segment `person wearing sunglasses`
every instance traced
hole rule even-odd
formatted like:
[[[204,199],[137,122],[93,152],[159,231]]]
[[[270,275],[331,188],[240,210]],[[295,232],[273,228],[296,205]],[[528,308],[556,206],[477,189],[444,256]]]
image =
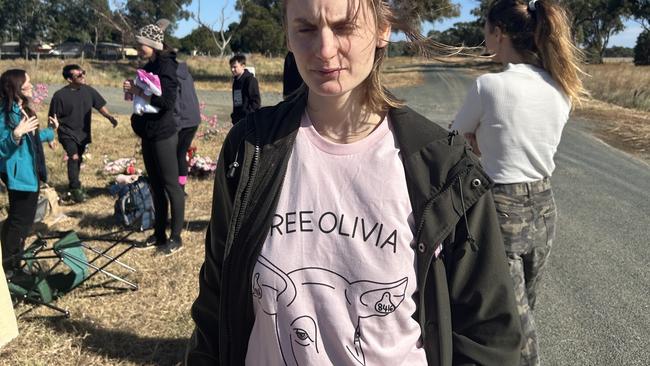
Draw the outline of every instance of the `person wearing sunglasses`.
[[[82,161],[87,145],[91,143],[91,125],[92,107],[102,114],[115,128],[118,123],[117,119],[111,115],[107,108],[105,99],[93,88],[86,84],[86,71],[76,64],[70,64],[63,67],[62,75],[68,84],[56,92],[52,98],[48,116],[57,117],[61,124],[58,134],[59,141],[63,147],[68,158],[67,165],[69,184],[69,194],[73,201],[78,203],[85,201],[86,197],[79,178]]]

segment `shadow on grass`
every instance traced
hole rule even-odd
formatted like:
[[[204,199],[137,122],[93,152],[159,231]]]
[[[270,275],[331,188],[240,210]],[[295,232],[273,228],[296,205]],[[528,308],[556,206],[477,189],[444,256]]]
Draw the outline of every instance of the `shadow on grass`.
[[[185,228],[187,231],[196,232],[206,231],[209,224],[209,220],[192,220],[194,221],[189,221],[185,224]]]
[[[80,211],[76,210],[74,211],[70,211],[66,213],[68,216],[80,218],[78,223],[78,227],[82,229],[95,229],[99,230],[106,231],[116,230],[121,228],[116,221],[112,214],[95,214],[90,212],[84,211]]]
[[[71,319],[52,318],[40,319],[55,332],[61,333],[62,336],[72,336],[79,339],[84,350],[106,357],[122,361],[128,361],[137,364],[173,365],[182,362],[187,342],[187,338],[162,338],[141,336],[123,330],[105,329],[87,321]]]

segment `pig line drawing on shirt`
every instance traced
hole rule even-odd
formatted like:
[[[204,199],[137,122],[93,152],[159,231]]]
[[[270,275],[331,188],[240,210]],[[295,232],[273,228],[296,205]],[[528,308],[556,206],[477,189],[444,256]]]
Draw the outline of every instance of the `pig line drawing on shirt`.
[[[404,299],[408,283],[408,277],[389,283],[383,283],[365,280],[350,282],[342,276],[328,269],[313,267],[300,268],[287,273],[260,254],[257,267],[253,274],[252,281],[253,299],[257,300],[264,313],[274,317],[276,332],[284,365],[297,366],[310,364],[322,359],[326,363],[330,363],[328,354],[347,355],[354,364],[367,365],[361,342],[362,320],[371,317],[383,317],[395,312]],[[336,341],[326,344],[328,339],[323,339],[316,320],[317,316],[305,309],[303,314],[297,316],[283,309],[289,309],[302,297],[316,295],[321,299],[328,299],[329,304],[324,305],[346,309],[354,323],[354,328],[340,329],[346,327],[329,327],[327,333],[336,332],[335,337],[327,337]]]

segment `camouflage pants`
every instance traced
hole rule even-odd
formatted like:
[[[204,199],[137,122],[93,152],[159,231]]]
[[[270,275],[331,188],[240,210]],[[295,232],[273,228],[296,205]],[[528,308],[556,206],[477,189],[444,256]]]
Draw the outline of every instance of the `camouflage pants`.
[[[521,365],[539,365],[539,349],[533,312],[536,300],[537,286],[550,253],[555,232],[557,213],[550,180],[546,179],[529,183],[503,184],[497,184],[493,189],[494,198],[509,264],[510,273],[514,283],[519,315],[521,319],[523,336]]]

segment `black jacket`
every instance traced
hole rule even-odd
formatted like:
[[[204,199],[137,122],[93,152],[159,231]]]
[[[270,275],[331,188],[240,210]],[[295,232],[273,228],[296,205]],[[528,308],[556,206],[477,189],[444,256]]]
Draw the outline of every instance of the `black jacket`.
[[[403,159],[408,189],[417,228],[415,235],[419,300],[414,318],[420,323],[423,342],[429,365],[517,365],[519,361],[521,333],[511,280],[490,187],[491,182],[462,138],[451,135],[409,108],[389,110],[390,116]],[[232,128],[221,150],[214,186],[212,214],[206,238],[206,258],[199,275],[200,291],[191,311],[197,327],[188,348],[187,361],[188,365],[243,365],[254,320],[253,304],[250,286],[253,267],[270,227],[295,137],[306,102],[306,97],[302,96],[272,107],[262,109]],[[441,256],[436,257],[435,250],[442,243]]]
[[[234,124],[245,118],[247,114],[251,113],[259,109],[261,105],[261,98],[257,79],[247,70],[244,70],[244,73],[238,78],[234,78],[232,87],[233,109],[231,116],[232,123]],[[241,104],[237,106],[239,97],[241,97]]]
[[[179,129],[195,127],[199,125],[201,121],[199,101],[195,90],[193,77],[189,72],[188,65],[184,62],[180,62],[177,69],[178,88],[174,113],[174,118],[176,122],[178,131]]]
[[[163,140],[168,138],[177,133],[176,123],[174,119],[174,110],[177,92],[178,83],[177,76],[177,64],[175,52],[162,52],[156,59],[147,63],[142,69],[157,75],[160,79],[162,90],[162,96],[151,96],[151,104],[161,110],[157,113],[145,113],[142,115],[132,114],[131,119],[131,124],[134,131],[140,138],[154,141]]]

